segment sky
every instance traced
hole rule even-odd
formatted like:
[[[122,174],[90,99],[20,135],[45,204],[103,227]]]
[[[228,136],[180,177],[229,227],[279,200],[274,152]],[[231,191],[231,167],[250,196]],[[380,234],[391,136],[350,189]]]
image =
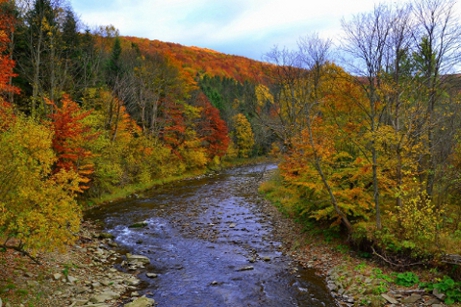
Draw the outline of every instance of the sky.
[[[122,36],[133,36],[177,43],[188,46],[195,46],[209,48],[223,53],[243,56],[259,60],[275,46],[293,49],[300,38],[316,32],[322,37],[327,37],[335,41],[341,33],[341,18],[350,19],[353,14],[371,11],[376,0],[318,0],[314,1],[302,0],[70,0],[73,9],[82,22],[91,28],[103,25],[114,25]]]

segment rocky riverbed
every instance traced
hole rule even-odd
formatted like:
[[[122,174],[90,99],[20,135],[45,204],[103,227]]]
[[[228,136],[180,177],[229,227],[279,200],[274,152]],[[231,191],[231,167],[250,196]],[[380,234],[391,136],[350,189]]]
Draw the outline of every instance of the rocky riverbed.
[[[48,307],[65,306],[82,306],[105,307],[115,306],[138,307],[149,307],[155,304],[154,300],[146,297],[141,297],[136,291],[141,282],[137,276],[139,272],[135,270],[130,273],[126,273],[114,268],[114,263],[125,261],[137,269],[141,268],[147,261],[141,257],[121,255],[110,248],[116,246],[110,234],[97,232],[96,228],[85,221],[79,237],[79,241],[65,253],[55,253],[39,254],[37,258],[41,264],[35,264],[29,259],[14,251],[2,252],[0,268],[2,274],[0,298],[0,306],[10,307],[23,306]]]

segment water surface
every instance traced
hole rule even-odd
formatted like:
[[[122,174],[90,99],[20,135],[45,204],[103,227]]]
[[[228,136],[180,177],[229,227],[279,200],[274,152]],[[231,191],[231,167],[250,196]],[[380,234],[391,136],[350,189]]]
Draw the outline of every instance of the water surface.
[[[270,306],[336,306],[323,281],[311,270],[298,267],[291,259],[280,252],[280,242],[274,241],[272,224],[268,216],[258,206],[260,199],[249,187],[255,184],[263,171],[275,168],[275,164],[243,167],[225,171],[219,174],[194,180],[188,180],[154,189],[144,194],[142,199],[131,199],[95,209],[88,213],[89,219],[101,219],[107,231],[115,235],[122,251],[146,256],[150,258],[152,264],[145,270],[158,274],[158,278],[148,279],[142,271],[139,277],[144,281],[141,293],[155,299],[159,306],[176,306],[180,307],[193,306],[209,307]],[[140,229],[127,228],[132,224],[140,221],[147,221],[148,226]]]

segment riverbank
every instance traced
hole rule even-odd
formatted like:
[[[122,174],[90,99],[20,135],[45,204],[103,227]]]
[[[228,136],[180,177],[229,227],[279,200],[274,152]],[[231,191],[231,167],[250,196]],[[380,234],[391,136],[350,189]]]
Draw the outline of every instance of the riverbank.
[[[378,307],[385,306],[389,307],[408,306],[427,306],[438,307],[447,306],[444,302],[448,296],[436,290],[428,291],[417,286],[420,282],[432,283],[443,280],[445,274],[435,269],[416,267],[410,271],[394,271],[378,258],[374,258],[370,255],[353,252],[340,238],[327,238],[319,232],[312,233],[306,232],[301,224],[297,223],[291,218],[284,216],[275,205],[265,198],[260,204],[264,211],[269,212],[274,221],[275,232],[279,240],[284,242],[283,251],[297,261],[304,267],[316,269],[318,275],[325,279],[328,287],[340,306],[369,306]],[[271,174],[269,173],[264,176],[263,181],[270,180]],[[457,303],[450,306],[461,306],[461,304]]]
[[[102,233],[92,224],[84,222],[77,241],[75,245],[69,247],[65,253],[39,253],[36,257],[40,264],[35,263],[30,258],[22,256],[18,251],[9,250],[0,252],[0,269],[2,278],[0,282],[0,306],[10,307],[33,307],[82,306],[105,307],[117,306],[146,307],[151,306],[154,302],[140,297],[136,290],[141,281],[136,277],[137,271],[132,274],[119,271],[113,265],[125,257],[110,249],[116,245],[109,234]],[[131,301],[140,303],[137,305],[129,305]]]

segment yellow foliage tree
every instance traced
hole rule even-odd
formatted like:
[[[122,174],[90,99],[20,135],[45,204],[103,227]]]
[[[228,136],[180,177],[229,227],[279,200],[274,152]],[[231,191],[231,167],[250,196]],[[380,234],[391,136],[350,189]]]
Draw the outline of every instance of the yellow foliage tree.
[[[7,129],[0,131],[0,160],[4,162],[0,164],[0,213],[0,236],[6,240],[2,247],[18,249],[22,251],[26,249],[33,252],[59,249],[74,241],[80,225],[81,211],[75,199],[75,195],[79,190],[79,176],[75,171],[63,169],[57,173],[52,173],[52,167],[56,161],[56,157],[52,147],[52,129],[29,118],[17,116]]]
[[[249,157],[252,151],[255,142],[253,133],[250,122],[248,120],[243,114],[239,113],[232,118],[234,125],[235,129],[234,133],[235,139],[235,143],[238,149],[238,156],[244,158]]]

